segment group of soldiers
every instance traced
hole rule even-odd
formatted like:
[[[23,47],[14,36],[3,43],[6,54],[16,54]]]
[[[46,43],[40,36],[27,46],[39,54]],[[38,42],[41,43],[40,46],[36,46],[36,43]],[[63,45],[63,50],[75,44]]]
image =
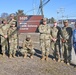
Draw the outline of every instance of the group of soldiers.
[[[49,51],[52,50],[53,50],[53,60],[55,60],[59,62],[62,61],[60,62],[65,62],[69,65],[70,64],[71,56],[71,52],[72,46],[71,42],[72,32],[72,28],[68,26],[68,21],[66,20],[64,21],[64,25],[61,29],[57,24],[57,22],[55,19],[52,27],[48,25],[46,20],[44,17],[41,21],[41,23],[38,28],[40,35],[39,40],[40,38],[40,47],[42,52],[42,56],[41,60],[45,60],[47,61],[48,59],[49,53],[50,55]],[[14,16],[12,13],[10,16],[10,20],[7,21],[6,19],[3,19],[1,26],[0,24],[0,29],[1,43],[0,43],[2,46],[2,52],[4,58],[6,50],[8,51],[9,57],[9,58],[14,57],[15,57],[15,56],[17,49],[17,34],[16,19],[15,21]],[[29,54],[30,52],[30,58],[33,58],[33,56],[35,53],[35,52],[31,38],[31,37],[32,36],[28,35],[27,34],[26,39],[23,40],[21,52],[22,53],[24,58],[26,58],[28,52]]]
[[[2,47],[2,51],[3,57],[5,57],[6,51],[6,49],[9,54],[10,59],[12,55],[14,58],[15,56],[15,52],[17,51],[15,51],[17,48],[17,33],[14,34],[14,32],[16,29],[16,20],[14,19],[14,15],[12,14],[11,13],[10,18],[9,20],[5,19],[2,20],[2,24],[0,26],[0,40],[1,38],[0,44]],[[11,38],[10,39],[10,37],[11,37]],[[8,50],[9,50],[9,51],[8,52]]]
[[[14,15],[12,14],[11,13],[10,18],[9,20],[5,19],[2,20],[2,24],[0,26],[0,45],[2,48],[1,47],[2,51],[0,50],[3,56],[4,58],[7,53],[9,58],[16,57],[16,53],[18,48],[18,33],[17,32],[19,27],[17,27],[17,22],[14,18]],[[31,37],[32,36],[28,35],[27,35],[25,40],[24,38],[22,45],[22,49],[20,51],[25,59],[27,55],[27,53],[30,53],[30,58],[33,58],[33,56],[31,55],[35,54],[35,51],[33,47],[32,40],[30,39]]]
[[[70,64],[71,56],[71,52],[72,46],[71,41],[72,33],[72,29],[73,28],[69,27],[68,22],[68,20],[64,20],[63,24],[64,22],[64,26],[61,28],[57,25],[57,21],[55,19],[52,27],[48,25],[46,19],[44,18],[43,17],[41,25],[39,26],[40,40],[40,44],[42,53],[42,57],[41,60],[48,60],[48,56],[50,53],[49,54],[50,48],[50,46],[52,51],[53,49],[53,60],[55,60],[59,62],[64,62],[68,64],[69,65]]]

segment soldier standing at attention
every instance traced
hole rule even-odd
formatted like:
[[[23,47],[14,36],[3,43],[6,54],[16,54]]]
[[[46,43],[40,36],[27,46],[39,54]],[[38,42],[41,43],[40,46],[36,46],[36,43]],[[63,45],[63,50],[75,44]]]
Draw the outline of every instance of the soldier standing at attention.
[[[71,56],[71,51],[72,47],[71,42],[72,32],[72,28],[68,26],[68,20],[64,20],[64,27],[62,27],[62,32],[63,36],[62,43],[62,49],[63,53],[61,53],[62,58],[64,55],[64,59],[63,59],[67,64],[68,66],[70,64]]]
[[[2,38],[1,31],[2,31],[1,28],[3,25],[1,22],[0,27],[0,54],[2,54],[2,50],[1,43],[1,36]]]
[[[42,52],[42,56],[41,60],[46,60],[47,62],[49,53],[50,45],[50,26],[48,26],[45,18],[42,19],[42,24],[40,25],[39,26],[40,39],[41,50]]]
[[[60,34],[62,37],[61,29],[58,25],[57,27],[57,21],[55,19],[54,22],[53,27],[51,27],[51,33],[50,33],[52,38],[51,39],[51,47],[54,52],[53,53],[54,57],[53,60],[56,60],[56,58],[59,63],[60,61]]]
[[[14,57],[15,57],[16,52],[17,48],[17,30],[16,32],[17,26],[16,28],[15,22],[13,22],[10,27],[8,31],[8,37],[10,35],[12,36],[7,38],[9,38],[9,45],[10,47],[9,52],[9,58]]]
[[[35,53],[35,52],[31,38],[31,37],[32,36],[28,35],[27,34],[26,39],[23,40],[23,50],[22,48],[21,52],[23,55],[25,59],[27,55],[28,52],[30,54],[30,58],[33,58],[33,56]]]
[[[73,31],[73,45],[75,53],[76,55],[76,21],[74,26],[75,28]]]
[[[16,25],[16,20],[14,18],[14,14],[10,14],[10,18],[8,22],[11,26],[12,23],[15,23]]]
[[[75,27],[73,31],[73,46],[71,56],[71,62],[74,66],[75,68],[76,66],[76,23],[75,21],[74,27]]]
[[[1,41],[2,48],[3,58],[5,55],[5,51],[6,53],[5,47],[7,47],[8,43],[7,39],[8,35],[8,33],[7,33],[10,25],[8,23],[7,25],[7,20],[5,19],[3,19],[3,23],[0,29],[2,31],[0,32],[2,36]],[[6,40],[6,41],[5,42],[5,40]]]

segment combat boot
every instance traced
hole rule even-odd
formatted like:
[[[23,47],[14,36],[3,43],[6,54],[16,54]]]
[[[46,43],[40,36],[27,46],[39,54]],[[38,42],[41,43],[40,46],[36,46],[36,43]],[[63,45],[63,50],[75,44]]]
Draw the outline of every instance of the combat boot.
[[[33,55],[31,53],[30,58],[33,59]]]
[[[3,53],[3,57],[5,57],[5,53]]]
[[[12,58],[12,56],[13,55],[9,54],[9,58]]]
[[[26,58],[27,54],[25,53],[23,57]]]
[[[63,61],[65,60],[61,60],[61,63],[65,62]]]
[[[13,57],[15,58],[16,57],[14,52]]]
[[[58,62],[60,62],[60,59],[58,59]]]
[[[58,62],[60,62],[60,56],[57,61]]]
[[[45,60],[48,61],[48,55],[46,55]]]
[[[43,55],[41,59],[41,60],[45,60],[45,56]]]
[[[67,63],[67,65],[70,65],[70,63]]]

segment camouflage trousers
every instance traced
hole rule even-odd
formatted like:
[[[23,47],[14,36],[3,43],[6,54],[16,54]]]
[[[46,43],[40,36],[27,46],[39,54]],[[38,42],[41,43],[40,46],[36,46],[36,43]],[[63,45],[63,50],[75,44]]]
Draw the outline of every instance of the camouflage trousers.
[[[49,55],[50,45],[50,40],[49,39],[47,40],[40,40],[41,49],[42,53],[42,55],[46,55],[44,56]]]
[[[60,59],[60,42],[53,42],[52,40],[51,45],[51,49],[53,50],[53,54],[54,58]]]
[[[24,49],[20,49],[22,50],[20,51],[23,56],[26,52],[26,55],[28,53],[34,55],[35,53],[34,47],[33,49],[29,49],[25,48]]]
[[[62,43],[62,47],[61,58],[63,60],[66,62],[70,62],[71,58],[71,51],[72,47],[71,43],[65,42],[66,43]]]
[[[9,54],[15,54],[17,49],[17,39],[13,40],[11,40],[9,44],[9,48],[10,46],[9,50]]]
[[[6,39],[3,37],[1,38],[1,45],[2,45],[2,53],[5,54],[5,52],[8,50],[8,39]],[[4,42],[4,45],[3,42]],[[6,40],[6,41],[5,40]],[[5,42],[4,41],[5,41]]]

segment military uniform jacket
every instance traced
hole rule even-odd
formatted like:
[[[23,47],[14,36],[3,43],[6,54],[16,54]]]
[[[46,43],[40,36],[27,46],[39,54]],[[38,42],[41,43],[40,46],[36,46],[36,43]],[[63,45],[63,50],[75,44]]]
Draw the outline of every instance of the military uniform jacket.
[[[42,24],[39,26],[40,38],[42,40],[50,39],[50,26],[46,25],[42,25]]]
[[[16,20],[14,19],[10,20],[7,22],[11,25],[13,23],[17,24],[16,23]]]
[[[51,27],[51,32],[50,30],[51,37],[57,39],[57,41],[60,41],[60,36],[62,36],[61,28],[57,26],[58,27],[53,27],[55,26]]]
[[[2,31],[0,32],[2,36],[7,35],[8,31],[10,25],[8,24],[5,25],[3,24],[0,29]]]
[[[71,42],[72,32],[72,28],[70,27],[63,27],[62,30],[62,32],[64,40],[68,40],[66,41]]]
[[[2,33],[2,28],[3,24],[0,24],[0,37]]]
[[[32,40],[27,41],[26,38],[23,42],[23,49],[33,49],[33,47]]]
[[[16,32],[15,29],[16,31],[16,27],[12,27],[14,28],[10,27],[8,31],[8,36],[12,34],[13,35],[9,38],[11,42],[11,40],[16,40],[17,38],[17,30]],[[15,31],[15,32],[16,33],[12,33],[14,32]]]

